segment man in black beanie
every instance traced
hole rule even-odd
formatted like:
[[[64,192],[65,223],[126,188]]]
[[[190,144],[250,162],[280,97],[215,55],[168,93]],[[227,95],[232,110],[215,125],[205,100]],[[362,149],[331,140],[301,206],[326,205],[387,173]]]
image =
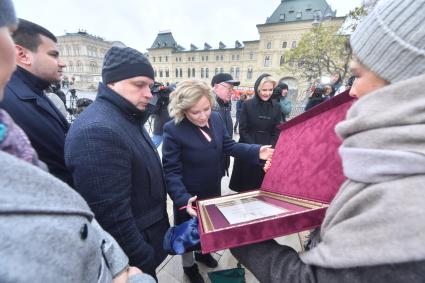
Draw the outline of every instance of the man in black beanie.
[[[130,264],[138,267],[144,272],[154,276],[156,268],[167,256],[162,247],[163,237],[169,226],[168,216],[166,210],[166,190],[160,158],[144,126],[149,114],[146,109],[152,97],[150,88],[154,82],[154,72],[152,66],[144,55],[135,49],[129,48],[112,47],[105,55],[102,72],[103,83],[100,83],[96,99],[74,122],[67,137],[65,147],[65,157],[66,163],[73,176],[75,188],[87,201],[99,222],[118,242],[130,259]]]

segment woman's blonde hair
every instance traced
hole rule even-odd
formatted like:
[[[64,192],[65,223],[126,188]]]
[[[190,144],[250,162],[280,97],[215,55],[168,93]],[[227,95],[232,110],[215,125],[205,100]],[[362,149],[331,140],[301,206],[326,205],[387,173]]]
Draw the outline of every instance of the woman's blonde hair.
[[[211,94],[211,90],[208,84],[202,81],[196,80],[184,80],[177,84],[176,88],[170,95],[170,102],[168,108],[169,113],[170,117],[174,118],[176,125],[183,120],[185,116],[185,111],[189,109],[195,105],[202,97],[206,97],[209,101],[212,108],[214,101],[213,97]]]
[[[257,89],[257,93],[260,94],[261,89],[265,83],[270,82],[273,84],[273,88],[275,88],[277,83],[275,79],[273,77],[269,76],[265,76],[262,80],[261,78],[260,84],[259,82]]]

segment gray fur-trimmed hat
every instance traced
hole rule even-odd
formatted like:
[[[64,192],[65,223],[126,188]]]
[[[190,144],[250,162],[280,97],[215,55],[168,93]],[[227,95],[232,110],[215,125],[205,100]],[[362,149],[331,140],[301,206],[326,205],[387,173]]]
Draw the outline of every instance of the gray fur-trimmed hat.
[[[151,64],[145,56],[140,52],[132,48],[128,47],[120,47],[114,46],[109,49],[105,55],[102,71],[102,80],[104,84],[116,82],[138,76],[145,76],[150,78],[154,81],[154,71]]]
[[[425,30],[424,26],[425,18],[425,0],[381,0],[365,19],[360,24],[351,36],[350,41],[354,54],[359,60],[363,64],[382,78],[392,83],[404,80],[425,73]]]
[[[0,27],[12,25],[17,24],[17,20],[13,4],[11,0],[0,0]]]

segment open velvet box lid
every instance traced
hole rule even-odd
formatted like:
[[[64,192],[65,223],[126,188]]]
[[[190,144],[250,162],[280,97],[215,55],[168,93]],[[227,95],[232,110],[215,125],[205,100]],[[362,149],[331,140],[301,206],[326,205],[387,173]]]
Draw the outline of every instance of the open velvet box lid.
[[[262,241],[310,229],[319,226],[324,218],[326,209],[338,190],[344,179],[341,162],[338,151],[341,141],[335,134],[334,128],[337,123],[344,119],[347,111],[353,101],[346,91],[328,101],[324,102],[280,126],[281,130],[272,160],[272,164],[266,175],[260,189],[252,191],[202,200],[198,201],[199,224],[202,252],[205,253]],[[232,217],[226,217],[224,213],[225,209],[235,204],[239,205],[252,204],[254,199],[260,201],[260,205],[265,205],[269,207],[267,216],[252,219],[250,214],[255,214],[260,210],[255,208],[250,211],[234,209],[234,213],[239,222],[231,221]]]

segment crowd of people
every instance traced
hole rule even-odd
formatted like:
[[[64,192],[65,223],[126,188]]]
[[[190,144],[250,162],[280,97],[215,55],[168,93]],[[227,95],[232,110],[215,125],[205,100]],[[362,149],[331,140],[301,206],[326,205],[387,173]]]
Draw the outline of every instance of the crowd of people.
[[[95,102],[82,101],[83,111],[71,125],[52,99],[48,95],[50,86],[60,83],[65,65],[60,57],[56,37],[47,29],[35,23],[16,17],[12,0],[0,0],[0,163],[0,282],[157,282],[156,269],[168,255],[163,248],[164,235],[170,226],[166,203],[167,193],[173,200],[174,226],[196,216],[195,200],[221,195],[221,179],[229,173],[230,155],[235,158],[229,187],[238,192],[259,188],[264,177],[264,164],[271,159],[279,134],[277,126],[287,120],[292,109],[288,94],[288,85],[265,73],[256,78],[253,99],[242,98],[237,105],[237,124],[233,125],[231,114],[231,95],[240,83],[227,73],[215,74],[210,85],[198,80],[183,80],[167,94],[167,115],[157,141],[162,143],[162,160],[155,144],[144,126],[151,113],[154,71],[148,59],[140,52],[130,47],[113,47],[106,52],[102,68],[102,78]],[[300,253],[273,240],[230,249],[231,253],[262,282],[423,282],[425,278],[425,251],[422,247],[425,231],[424,216],[425,156],[423,84],[425,80],[425,30],[420,28],[425,18],[425,0],[388,0],[379,2],[350,37],[354,56],[350,65],[355,78],[350,80],[350,94],[358,99],[335,129],[343,142],[339,150],[346,179],[328,209],[321,227],[312,234],[308,250]],[[191,282],[205,282],[195,261],[215,268],[218,262],[209,254],[188,252],[182,255],[182,269]],[[309,104],[320,104],[315,100],[330,99],[341,89],[341,76],[335,76],[331,86],[316,86]],[[238,143],[231,138],[238,129],[240,138]]]

